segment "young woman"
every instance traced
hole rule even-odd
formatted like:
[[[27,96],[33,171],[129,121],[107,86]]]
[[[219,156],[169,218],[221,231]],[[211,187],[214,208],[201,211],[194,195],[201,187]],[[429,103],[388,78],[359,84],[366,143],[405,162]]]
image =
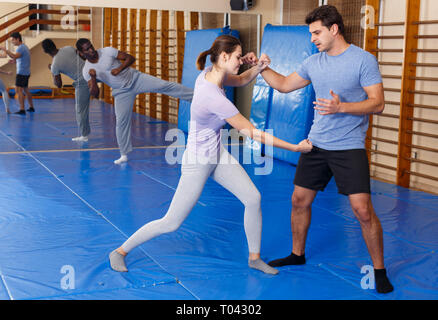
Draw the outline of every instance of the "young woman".
[[[263,54],[254,66],[240,75],[237,74],[242,63],[242,50],[240,42],[237,38],[228,35],[224,35],[217,38],[210,49],[200,54],[197,60],[198,69],[203,70],[196,80],[193,99],[191,106],[191,121],[186,150],[183,156],[181,175],[178,186],[166,215],[162,218],[146,224],[137,231],[120,247],[110,253],[110,264],[115,271],[126,272],[125,257],[132,249],[157,236],[177,230],[191,211],[201,194],[207,179],[211,177],[225,188],[234,194],[245,206],[244,219],[244,227],[249,250],[248,266],[269,274],[277,274],[279,271],[269,266],[260,259],[261,232],[262,228],[261,197],[259,192],[243,168],[225,149],[221,144],[220,137],[220,130],[227,122],[233,127],[254,139],[260,142],[271,141],[274,146],[298,152],[308,152],[313,148],[309,140],[304,140],[297,145],[288,143],[256,129],[237,109],[226,97],[223,86],[242,86],[247,84],[257,76],[269,63],[269,58]],[[212,66],[204,70],[206,59],[209,54]],[[251,59],[245,57],[246,62]]]

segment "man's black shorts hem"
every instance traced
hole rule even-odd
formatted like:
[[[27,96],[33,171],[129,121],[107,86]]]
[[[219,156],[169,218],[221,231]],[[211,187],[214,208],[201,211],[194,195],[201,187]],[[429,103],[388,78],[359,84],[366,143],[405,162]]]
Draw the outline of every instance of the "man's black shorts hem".
[[[333,176],[334,176],[337,187],[340,194],[347,195],[362,193],[371,193],[370,186],[370,179],[368,158],[365,149],[335,150],[325,150],[314,146],[311,152],[301,155],[298,163],[294,180],[294,184],[298,186],[316,191],[323,191]]]
[[[17,74],[16,77],[15,85],[18,87],[28,88],[28,83],[30,76],[31,75],[25,75]]]

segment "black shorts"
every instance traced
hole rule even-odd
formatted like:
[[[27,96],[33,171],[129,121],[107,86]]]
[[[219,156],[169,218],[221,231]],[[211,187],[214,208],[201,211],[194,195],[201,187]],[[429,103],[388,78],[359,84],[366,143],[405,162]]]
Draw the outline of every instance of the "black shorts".
[[[31,75],[25,75],[17,74],[16,76],[16,80],[15,85],[18,87],[24,87],[24,88],[28,87],[28,83],[30,76]]]
[[[365,149],[336,150],[336,151],[325,150],[314,146],[311,152],[301,154],[298,163],[294,180],[294,184],[299,186],[317,191],[323,191],[333,175],[340,194],[348,195],[359,193],[370,193],[370,180],[369,165],[367,155]]]

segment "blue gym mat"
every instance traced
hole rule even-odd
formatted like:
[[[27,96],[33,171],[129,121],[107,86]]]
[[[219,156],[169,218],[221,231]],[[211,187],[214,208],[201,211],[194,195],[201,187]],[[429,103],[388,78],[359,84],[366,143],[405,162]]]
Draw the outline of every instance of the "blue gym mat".
[[[389,276],[395,288],[395,292],[385,295],[378,294],[374,289],[362,289],[363,267],[371,264],[359,224],[352,214],[347,197],[338,194],[334,182],[330,183],[326,191],[318,194],[314,204],[306,251],[307,265],[283,267],[278,275],[272,277],[247,267],[247,247],[243,225],[243,206],[236,198],[213,181],[209,180],[197,204],[185,222],[176,232],[160,236],[133,250],[127,258],[129,273],[116,273],[109,268],[108,254],[142,225],[165,214],[178,182],[181,167],[177,164],[168,164],[165,159],[165,146],[173,143],[164,139],[166,131],[177,126],[137,114],[133,116],[133,143],[135,148],[128,163],[121,166],[114,165],[113,160],[119,157],[114,130],[114,108],[93,99],[90,110],[92,132],[87,143],[72,142],[71,138],[77,135],[73,99],[53,100],[34,100],[36,112],[25,116],[6,115],[0,105],[0,274],[0,299],[147,299],[151,300],[272,299],[358,299],[363,300],[438,299],[438,278],[436,272],[438,265],[438,197],[372,180],[373,202],[384,229],[385,260]],[[246,170],[261,193],[263,214],[262,259],[269,260],[288,255],[291,250],[290,212],[295,167],[287,162],[274,159],[272,173],[258,176],[254,170],[263,165],[243,164]],[[14,100],[11,107],[15,111],[17,106]],[[252,152],[245,147],[241,152]]]
[[[314,112],[313,103],[316,99],[312,84],[289,93],[282,93],[268,86],[261,75],[259,75],[254,86],[250,121],[260,130],[271,129],[276,137],[296,144],[308,137],[309,130],[313,122]],[[318,52],[317,48],[312,44],[308,26],[275,26],[267,24],[264,29],[261,49],[261,53],[267,54],[271,60],[270,68],[285,76],[292,74],[306,58]],[[296,165],[298,163],[299,153],[277,148],[266,148],[266,154],[278,159],[286,161]]]

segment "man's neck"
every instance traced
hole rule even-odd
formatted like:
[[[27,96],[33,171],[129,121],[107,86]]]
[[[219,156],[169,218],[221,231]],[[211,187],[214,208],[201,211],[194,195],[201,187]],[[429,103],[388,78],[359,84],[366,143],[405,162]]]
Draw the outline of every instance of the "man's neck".
[[[336,56],[341,54],[347,50],[349,48],[350,44],[346,42],[344,38],[342,37],[339,38],[334,41],[334,42],[333,46],[328,50],[327,49],[327,54],[330,56]]]

